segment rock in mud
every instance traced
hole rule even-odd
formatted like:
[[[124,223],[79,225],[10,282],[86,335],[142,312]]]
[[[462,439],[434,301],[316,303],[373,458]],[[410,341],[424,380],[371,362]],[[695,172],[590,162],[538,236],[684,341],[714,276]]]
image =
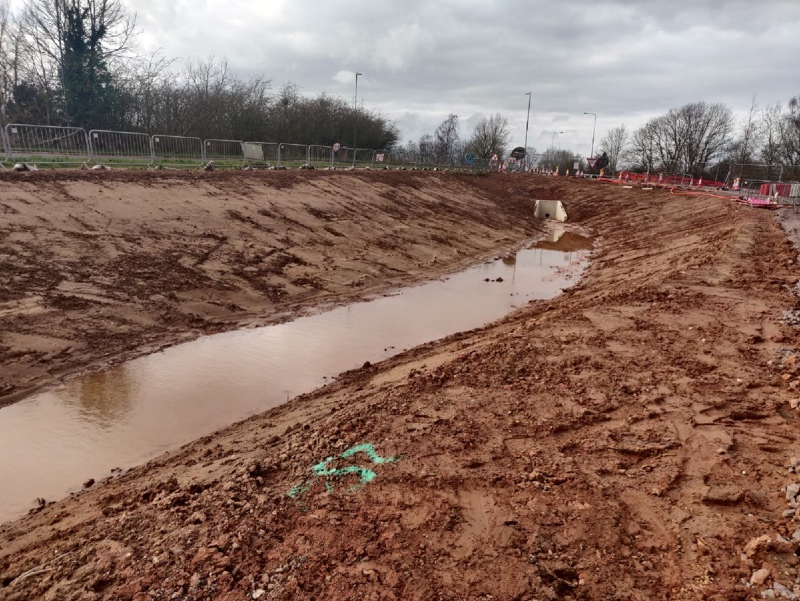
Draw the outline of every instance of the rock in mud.
[[[750,579],[750,584],[754,586],[759,586],[763,584],[768,579],[770,575],[770,570],[763,568],[758,570],[753,573]]]
[[[732,485],[725,484],[725,485],[712,485],[709,490],[703,498],[703,502],[707,504],[728,505],[734,505],[740,502],[745,495],[742,490]]]

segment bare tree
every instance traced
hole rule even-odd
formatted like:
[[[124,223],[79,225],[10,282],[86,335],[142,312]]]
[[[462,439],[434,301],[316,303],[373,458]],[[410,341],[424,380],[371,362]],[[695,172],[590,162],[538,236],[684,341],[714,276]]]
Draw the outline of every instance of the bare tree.
[[[435,147],[435,154],[440,156],[449,160],[453,159],[460,152],[459,143],[460,139],[459,132],[460,127],[458,114],[450,114],[437,128],[434,135]]]
[[[688,172],[698,177],[708,164],[716,159],[720,159],[728,147],[734,124],[733,114],[730,108],[721,103],[708,103],[701,101],[671,109],[664,115],[652,119],[634,134],[632,142],[632,158],[639,168],[650,171],[658,169],[669,172]]]
[[[787,113],[783,115],[781,122],[781,142],[782,158],[785,163],[792,166],[800,165],[800,96],[791,98],[787,106]]]
[[[606,153],[609,160],[609,169],[611,173],[615,173],[625,159],[628,149],[630,133],[624,123],[611,129],[600,142],[599,146],[599,150]]]
[[[424,135],[420,137],[418,144],[418,150],[420,155],[427,156],[436,154],[436,146],[435,141],[432,135],[428,134],[424,134]]]
[[[780,160],[781,148],[781,133],[782,107],[779,102],[774,105],[771,105],[762,110],[760,118],[760,127],[762,134],[763,143],[759,155],[760,160],[769,165],[777,164]]]
[[[636,169],[646,172],[655,172],[658,159],[655,140],[656,121],[652,120],[635,131],[633,135],[629,155],[629,159]]]
[[[466,145],[466,149],[471,152],[479,158],[485,159],[489,159],[495,154],[502,158],[506,154],[507,148],[511,140],[511,134],[507,118],[503,117],[498,113],[488,118],[483,118],[476,124],[471,137]]]
[[[573,172],[576,161],[581,169],[583,165],[583,159],[578,153],[574,153],[568,150],[549,148],[543,155],[539,164],[543,169],[552,170],[558,169],[559,174],[564,175],[569,171]]]
[[[741,125],[739,138],[733,143],[736,153],[736,159],[741,164],[748,163],[752,163],[755,159],[757,148],[761,145],[762,130],[761,126],[762,122],[758,118],[759,109],[754,95],[752,100],[750,109],[746,118]]]
[[[11,15],[8,0],[0,0],[0,126],[5,125],[6,119],[6,108],[12,96],[16,80],[15,73],[16,56],[14,39],[15,35],[15,24]]]

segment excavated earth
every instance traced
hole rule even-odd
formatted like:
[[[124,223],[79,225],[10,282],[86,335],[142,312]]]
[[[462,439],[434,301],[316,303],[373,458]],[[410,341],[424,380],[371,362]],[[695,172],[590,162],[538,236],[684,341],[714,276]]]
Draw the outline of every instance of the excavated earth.
[[[522,195],[510,198],[491,186],[488,193],[471,183],[476,178],[424,177],[420,174],[385,172],[351,175],[317,172],[151,172],[76,172],[0,173],[0,399],[0,405],[17,399],[35,388],[81,369],[96,369],[203,334],[281,320],[305,306],[326,301],[335,302],[453,270],[541,231]]]
[[[327,387],[245,421],[0,527],[0,599],[756,599],[763,590],[791,595],[798,575],[796,524],[786,504],[798,445],[798,331],[793,325],[797,254],[773,214],[715,198],[624,188],[603,183],[508,175],[477,177],[405,172],[358,175],[217,173],[186,186],[186,179],[112,174],[113,178],[2,180],[4,270],[20,286],[4,287],[3,340],[53,336],[69,338],[78,357],[3,358],[4,377],[12,392],[35,380],[36,368],[52,374],[142,351],[142,345],[230,326],[237,311],[257,316],[307,300],[296,280],[308,277],[326,288],[308,294],[351,294],[351,286],[385,286],[395,266],[401,279],[454,269],[465,259],[519,240],[534,231],[530,198],[563,199],[576,226],[597,238],[592,262],[581,282],[553,300],[534,302],[497,323],[405,352],[392,359],[344,374]],[[104,208],[107,195],[126,208]],[[319,222],[302,224],[314,206]],[[441,239],[420,240],[435,226]]]

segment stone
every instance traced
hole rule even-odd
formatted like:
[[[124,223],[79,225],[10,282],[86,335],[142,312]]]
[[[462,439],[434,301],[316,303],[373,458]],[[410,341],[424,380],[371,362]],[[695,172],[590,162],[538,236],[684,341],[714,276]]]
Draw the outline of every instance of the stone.
[[[740,502],[744,496],[744,492],[736,486],[728,484],[722,485],[712,485],[707,493],[703,496],[703,502],[708,504],[729,505],[734,505]]]
[[[264,589],[257,589],[251,594],[252,599],[258,599],[262,597],[262,596],[266,594],[266,590]]]
[[[750,584],[754,586],[758,586],[763,585],[770,575],[770,570],[763,568],[758,570],[753,573],[750,579]]]
[[[772,588],[775,593],[778,597],[782,597],[788,599],[797,600],[797,596],[787,587],[775,581]]]
[[[770,535],[763,535],[753,539],[747,543],[744,550],[747,558],[752,558],[758,548],[767,544],[770,542]]]
[[[795,484],[788,485],[786,489],[786,500],[792,502],[790,501],[794,501],[800,491],[800,484],[794,483]]]

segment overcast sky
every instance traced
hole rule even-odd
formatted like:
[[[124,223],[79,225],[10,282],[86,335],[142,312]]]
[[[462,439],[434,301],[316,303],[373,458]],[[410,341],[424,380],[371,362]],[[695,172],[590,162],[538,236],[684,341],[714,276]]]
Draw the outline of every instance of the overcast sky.
[[[144,49],[163,48],[164,55],[179,57],[226,57],[232,69],[242,75],[261,73],[272,79],[274,89],[288,81],[296,82],[305,94],[324,92],[353,100],[354,73],[359,70],[359,101],[397,120],[404,141],[432,131],[451,111],[461,117],[463,138],[479,118],[499,111],[510,120],[516,145],[523,144],[528,92],[532,92],[529,143],[541,150],[549,146],[556,131],[555,144],[589,156],[593,119],[583,111],[597,112],[596,144],[608,129],[623,122],[633,127],[670,108],[695,100],[722,101],[744,114],[755,93],[762,106],[800,95],[800,0],[632,0],[506,1],[480,0],[124,0],[137,14]]]

